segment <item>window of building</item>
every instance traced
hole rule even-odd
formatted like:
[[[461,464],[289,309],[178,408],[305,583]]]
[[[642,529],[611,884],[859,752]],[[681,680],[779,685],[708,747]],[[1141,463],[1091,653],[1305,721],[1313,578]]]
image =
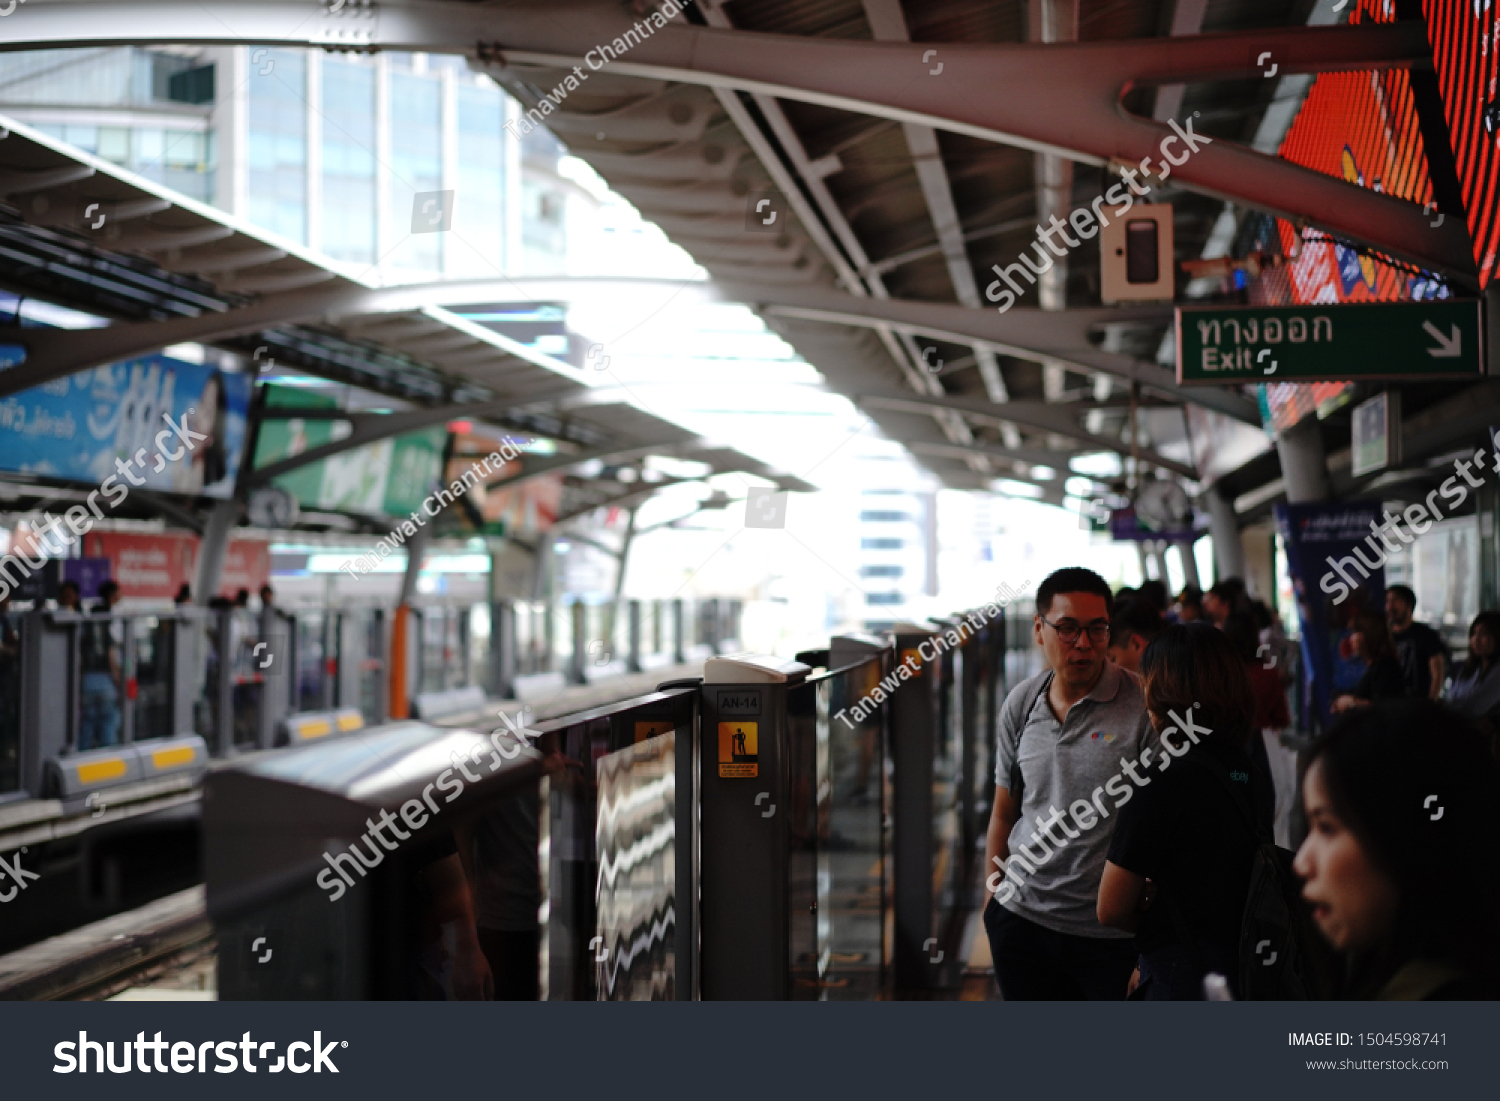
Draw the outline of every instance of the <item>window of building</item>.
[[[904,602],[904,596],[900,593],[866,593],[866,605],[898,605]]]
[[[322,251],[331,258],[352,263],[374,264],[376,257],[376,72],[370,64],[331,56],[324,60],[322,72],[322,150],[323,184]]]
[[[457,191],[458,206],[445,260],[450,273],[481,277],[500,274],[504,269],[504,139],[505,95],[499,88],[487,82],[483,84],[461,83],[456,87],[457,130],[459,147]]]
[[[297,242],[306,243],[307,223],[306,171],[307,146],[306,60],[300,51],[279,49],[255,50],[248,76],[248,154],[250,220],[255,224]]]
[[[901,578],[904,574],[904,567],[897,565],[867,565],[860,568],[861,577],[874,578]]]
[[[904,540],[897,538],[866,538],[861,540],[861,548],[865,550],[901,550],[905,545]]]
[[[867,510],[860,513],[859,520],[870,522],[902,522],[910,519],[909,514],[903,512],[880,510]]]
[[[418,194],[442,191],[442,152],[441,81],[434,77],[393,71],[390,78],[391,126],[390,239],[392,246],[383,262],[395,266],[434,272],[442,270],[443,232],[413,232]],[[460,196],[455,196],[452,225],[456,228],[462,225],[464,206]]]

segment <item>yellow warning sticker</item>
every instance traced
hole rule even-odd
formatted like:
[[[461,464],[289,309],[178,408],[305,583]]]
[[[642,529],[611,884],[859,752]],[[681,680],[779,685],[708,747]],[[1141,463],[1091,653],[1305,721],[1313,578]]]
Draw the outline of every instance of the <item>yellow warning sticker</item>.
[[[719,722],[719,746],[718,768],[720,778],[753,778],[758,776],[758,745],[757,722]]]
[[[638,744],[650,738],[673,732],[674,724],[669,721],[639,721],[634,724],[634,743]]]
[[[908,649],[900,652],[900,662],[909,666],[915,672],[920,670],[923,664],[923,659],[918,649]]]

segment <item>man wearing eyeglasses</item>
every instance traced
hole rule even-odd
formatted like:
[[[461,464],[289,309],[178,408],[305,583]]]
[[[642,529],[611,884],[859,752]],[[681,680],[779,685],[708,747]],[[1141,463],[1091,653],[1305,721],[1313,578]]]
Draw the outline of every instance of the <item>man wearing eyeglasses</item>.
[[[1047,577],[1038,589],[1034,636],[1049,668],[1019,684],[1006,698],[999,720],[996,760],[996,790],[985,850],[986,898],[984,921],[1002,997],[1007,1000],[1123,999],[1137,958],[1130,937],[1097,921],[1097,897],[1113,826],[1113,809],[1129,799],[1126,775],[1140,785],[1158,752],[1137,679],[1108,659],[1113,598],[1105,579],[1085,568],[1064,568]]]

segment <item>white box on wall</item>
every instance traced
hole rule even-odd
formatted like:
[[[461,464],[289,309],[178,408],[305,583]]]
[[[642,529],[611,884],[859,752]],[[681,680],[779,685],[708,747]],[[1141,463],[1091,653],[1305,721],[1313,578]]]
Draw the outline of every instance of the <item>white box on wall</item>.
[[[1133,207],[1120,218],[1112,219],[1100,230],[1101,299],[1106,304],[1127,301],[1171,301],[1175,295],[1175,267],[1172,206],[1168,204],[1153,204]]]

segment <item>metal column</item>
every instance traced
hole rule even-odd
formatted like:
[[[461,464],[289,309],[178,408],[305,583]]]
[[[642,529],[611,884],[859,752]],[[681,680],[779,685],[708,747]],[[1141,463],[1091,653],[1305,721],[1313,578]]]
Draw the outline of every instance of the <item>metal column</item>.
[[[707,660],[702,690],[701,731],[700,989],[703,1000],[787,1000],[797,993],[792,977],[792,922],[810,916],[793,913],[790,858],[792,803],[791,750],[788,737],[787,700],[789,689],[805,680],[810,669],[802,663],[767,657]]]

